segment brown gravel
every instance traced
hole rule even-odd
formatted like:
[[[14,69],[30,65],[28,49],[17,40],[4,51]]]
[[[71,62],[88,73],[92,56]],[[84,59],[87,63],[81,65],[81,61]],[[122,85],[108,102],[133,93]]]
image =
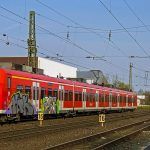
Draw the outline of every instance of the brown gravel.
[[[148,146],[150,145],[150,128],[145,131],[143,131],[135,137],[131,139],[127,140],[122,143],[121,143],[118,145],[112,148],[109,148],[109,150],[143,150]]]

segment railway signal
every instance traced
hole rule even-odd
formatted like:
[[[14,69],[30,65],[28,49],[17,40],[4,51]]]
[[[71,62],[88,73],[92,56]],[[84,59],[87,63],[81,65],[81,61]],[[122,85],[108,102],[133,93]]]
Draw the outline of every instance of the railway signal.
[[[104,126],[105,120],[105,114],[99,114],[99,123],[100,121],[102,128]]]
[[[38,113],[38,119],[40,122],[40,126],[42,126],[43,125],[43,121],[44,115],[43,113]]]

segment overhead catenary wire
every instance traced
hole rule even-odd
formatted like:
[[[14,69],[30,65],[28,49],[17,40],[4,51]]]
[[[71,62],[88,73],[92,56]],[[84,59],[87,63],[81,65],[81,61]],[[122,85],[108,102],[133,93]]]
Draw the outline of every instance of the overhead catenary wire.
[[[139,21],[147,30],[148,31],[150,32],[150,29],[148,27],[142,20],[135,12],[131,7],[127,1],[125,0],[123,0],[126,5],[128,8],[132,13]]]
[[[70,44],[78,48],[83,51],[84,51],[89,54],[93,56],[95,56],[95,54],[91,52],[86,49],[75,43],[70,40],[67,40],[67,39],[56,34],[52,32],[47,29],[45,29],[45,28],[38,25],[36,25],[38,28],[43,30],[44,31],[45,31],[51,35],[56,37],[64,41],[65,42]],[[10,13],[28,22],[30,21],[24,17],[21,16],[17,14],[12,11],[11,11],[8,9],[0,5],[0,9],[1,8]]]
[[[96,28],[88,27],[75,26],[71,25],[65,24],[55,19],[53,19],[44,15],[43,15],[40,13],[36,13],[37,16],[44,18],[50,21],[58,24],[62,26],[68,28],[66,27],[77,29],[81,29],[85,30],[89,29],[94,31],[95,29],[95,32],[100,33],[106,33],[110,31],[109,29]],[[111,32],[116,33],[125,32],[127,32],[123,30],[125,29],[117,28],[119,29],[111,29]],[[150,25],[147,25],[143,26],[138,26],[130,27],[126,27],[126,29],[131,29],[144,28],[145,26],[149,27]],[[132,30],[132,31],[129,32],[146,32],[145,30],[137,31]],[[85,32],[73,32],[76,33],[92,33],[89,31]],[[65,32],[61,32],[59,33],[63,33]],[[71,33],[73,33],[72,31]]]
[[[120,51],[123,55],[127,55],[126,54],[125,52],[120,49],[122,48],[119,48],[115,42],[111,40],[109,41],[109,38],[103,37],[102,36],[102,35],[94,31],[89,28],[84,27],[84,26],[70,18],[71,17],[68,17],[60,12],[49,6],[39,0],[34,0],[36,1],[43,6],[54,12],[59,15],[63,17],[68,20],[74,24],[79,26],[85,29],[98,36],[98,37],[105,38],[107,41],[108,39],[107,43],[108,41],[108,44],[112,46],[110,43],[111,43],[116,47],[117,46],[116,50]]]
[[[150,56],[149,54],[143,47],[134,37],[122,24],[117,18],[108,8],[108,7],[100,0],[97,1],[100,2],[103,6],[111,15],[118,23],[126,32],[131,38],[132,40],[133,38],[133,40],[139,47],[147,56]]]

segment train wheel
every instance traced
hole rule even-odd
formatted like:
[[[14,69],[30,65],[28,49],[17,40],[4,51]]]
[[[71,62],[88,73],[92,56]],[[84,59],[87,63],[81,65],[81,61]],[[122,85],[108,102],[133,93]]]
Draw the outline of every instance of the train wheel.
[[[16,121],[18,121],[18,123],[21,119],[20,114],[16,114]]]
[[[0,122],[3,123],[5,123],[7,119],[7,117],[5,116],[1,116],[0,118]]]

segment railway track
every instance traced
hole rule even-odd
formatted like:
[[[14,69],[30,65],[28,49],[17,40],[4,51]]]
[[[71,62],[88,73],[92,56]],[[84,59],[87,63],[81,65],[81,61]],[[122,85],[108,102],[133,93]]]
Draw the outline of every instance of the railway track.
[[[123,126],[117,128],[102,132],[96,134],[81,138],[67,142],[57,145],[48,147],[43,150],[49,150],[62,149],[60,150],[67,149],[77,149],[79,150],[84,148],[85,149],[93,150],[104,149],[111,149],[112,147],[113,146],[119,142],[128,138],[148,128],[150,128],[150,119],[148,119],[134,123]]]
[[[150,150],[150,145],[148,145],[148,146],[143,149],[145,150]]]
[[[38,134],[47,132],[52,133],[59,132],[64,130],[73,129],[77,127],[79,128],[79,127],[92,126],[96,125],[99,126],[99,124],[92,119],[87,121],[84,120],[76,121],[68,123],[64,123],[58,124],[49,125],[41,127],[37,126],[37,127],[28,128],[19,130],[9,131],[4,132],[0,132],[0,140],[6,140],[16,138],[23,138],[23,137],[28,135],[29,136],[34,134]],[[117,117],[113,117],[107,118],[110,120],[107,122],[114,122],[112,121],[122,120],[120,119],[124,120],[130,118],[135,118],[145,116],[150,114],[148,113],[144,113],[142,114],[138,114],[136,115],[134,114],[122,117],[122,114],[121,116],[116,118]]]

